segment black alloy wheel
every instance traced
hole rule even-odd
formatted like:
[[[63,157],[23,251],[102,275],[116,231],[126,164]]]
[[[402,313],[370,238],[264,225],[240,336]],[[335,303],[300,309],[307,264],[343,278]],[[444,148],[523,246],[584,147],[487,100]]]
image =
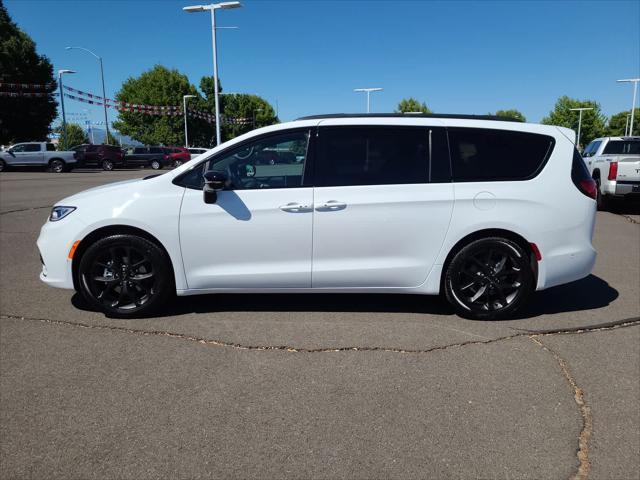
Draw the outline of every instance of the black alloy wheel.
[[[169,262],[164,251],[155,244],[143,238],[132,235],[114,235],[102,239],[90,246],[81,258],[79,270],[81,290],[85,298],[93,305],[108,314],[120,317],[128,317],[145,315],[155,310],[171,296],[175,291]]]
[[[6,162],[4,160],[0,159],[0,172],[2,172],[6,170],[7,169]]]
[[[534,288],[534,277],[530,264],[530,258],[518,244],[507,239],[494,237],[476,240],[459,251],[448,266],[445,279],[445,296],[460,316],[477,319],[497,319],[510,315],[524,304]]]

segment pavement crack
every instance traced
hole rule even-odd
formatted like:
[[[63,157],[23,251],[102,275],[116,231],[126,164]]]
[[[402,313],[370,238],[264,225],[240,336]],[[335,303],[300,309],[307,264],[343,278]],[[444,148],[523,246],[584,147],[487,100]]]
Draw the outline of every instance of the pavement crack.
[[[51,208],[51,204],[46,206],[41,206],[25,208],[10,210],[0,212],[0,215],[2,215],[19,212],[35,210],[42,209],[46,209]]]
[[[590,407],[586,402],[584,396],[584,391],[578,385],[570,370],[566,361],[556,352],[543,343],[536,334],[528,337],[544,350],[552,355],[559,365],[563,375],[573,390],[574,394],[574,399],[579,409],[583,424],[583,427],[579,435],[578,444],[577,456],[579,463],[577,471],[571,478],[573,480],[586,480],[588,476],[590,468],[589,453],[589,442],[592,434],[593,426],[593,421]]]
[[[92,325],[84,323],[31,317],[9,314],[0,314],[0,318],[44,323],[51,325],[118,332],[146,336],[161,336],[179,339],[206,345],[231,348],[239,350],[270,351],[281,351],[301,353],[320,353],[360,351],[367,352],[386,352],[406,354],[423,354],[472,345],[480,345],[493,343],[516,338],[571,333],[578,333],[607,330],[631,326],[640,325],[640,318],[636,318],[605,327],[580,330],[565,330],[549,331],[539,334],[521,333],[483,340],[472,340],[444,345],[423,349],[408,349],[378,346],[368,346],[323,347],[315,348],[296,347],[289,345],[249,345],[221,340],[202,337],[162,330],[152,330],[136,329],[110,325]]]
[[[624,218],[631,223],[636,224],[640,224],[640,221],[639,221],[628,215],[624,214],[619,214],[620,216]]]

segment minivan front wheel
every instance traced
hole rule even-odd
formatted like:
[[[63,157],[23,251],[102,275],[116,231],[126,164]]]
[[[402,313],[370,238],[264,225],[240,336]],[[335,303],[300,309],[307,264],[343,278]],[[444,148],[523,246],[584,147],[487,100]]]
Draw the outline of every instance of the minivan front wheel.
[[[100,239],[89,247],[81,258],[78,272],[81,292],[89,303],[109,315],[123,318],[147,315],[156,310],[174,293],[172,274],[168,258],[162,249],[154,243],[144,238],[127,234],[117,234]]]
[[[534,287],[534,277],[530,264],[530,258],[518,244],[504,238],[492,237],[474,241],[457,252],[447,268],[444,281],[445,296],[460,316],[476,319],[494,319],[503,318],[513,313],[527,301]]]

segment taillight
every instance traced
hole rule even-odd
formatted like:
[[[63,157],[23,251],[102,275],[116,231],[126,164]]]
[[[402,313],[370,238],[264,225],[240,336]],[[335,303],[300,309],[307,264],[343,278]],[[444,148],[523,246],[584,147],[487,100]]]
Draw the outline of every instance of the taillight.
[[[586,195],[591,198],[596,199],[597,197],[597,186],[596,182],[592,179],[585,180],[579,180],[579,190]]]
[[[574,149],[571,172],[571,177],[572,181],[579,191],[585,195],[593,199],[597,199],[597,184],[591,177],[587,168],[583,160],[578,151]]]
[[[618,163],[617,161],[613,161],[609,163],[608,181],[609,180],[615,180],[617,179],[618,167]]]

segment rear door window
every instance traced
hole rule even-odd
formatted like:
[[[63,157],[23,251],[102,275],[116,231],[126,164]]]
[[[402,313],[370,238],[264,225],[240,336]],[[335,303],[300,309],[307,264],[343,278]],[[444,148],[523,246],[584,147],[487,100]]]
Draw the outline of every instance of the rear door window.
[[[149,149],[149,153],[154,154],[164,153],[164,151],[162,148],[158,147],[150,147]]]
[[[147,149],[142,147],[136,147],[133,151],[134,154],[145,154],[147,153]]]
[[[501,130],[472,128],[450,128],[448,132],[453,178],[455,182],[494,181],[510,181],[527,180],[536,176],[542,169],[552,151],[555,141],[553,137],[525,132]]]
[[[640,154],[640,140],[613,140],[608,142],[604,149],[603,154],[615,155],[618,154]]]
[[[47,143],[46,146],[47,151],[55,151],[56,149],[55,145],[51,143]]]
[[[583,153],[583,157],[589,157],[595,155],[602,142],[598,140],[599,141],[592,141],[585,149]]]
[[[27,152],[37,152],[41,151],[41,146],[40,144],[32,143],[30,144],[25,144],[25,148],[24,151]]]
[[[448,181],[448,162],[444,129],[420,127],[365,126],[319,127],[319,152],[314,181],[316,186],[342,186],[429,183],[431,177],[431,182]]]

